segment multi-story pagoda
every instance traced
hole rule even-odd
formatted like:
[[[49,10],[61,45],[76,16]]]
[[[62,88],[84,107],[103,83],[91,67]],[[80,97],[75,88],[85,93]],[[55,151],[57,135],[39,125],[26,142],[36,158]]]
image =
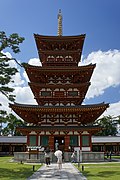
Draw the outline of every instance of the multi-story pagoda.
[[[92,146],[91,141],[91,135],[101,130],[101,128],[97,126],[93,126],[92,124],[106,109],[109,105],[104,103],[91,105],[81,105],[84,99],[88,89],[90,85],[90,79],[96,64],[91,64],[84,66],[78,66],[79,61],[80,62],[83,45],[85,37],[85,34],[80,35],[76,36],[62,36],[62,16],[60,11],[58,17],[58,36],[45,36],[34,34],[40,60],[41,60],[42,66],[25,65],[24,67],[30,81],[29,85],[33,93],[38,105],[19,104],[17,103],[9,105],[22,119],[28,123],[28,125],[23,127],[19,127],[18,130],[23,134],[27,136],[27,143],[28,147],[33,146],[39,147],[40,146],[44,147],[49,146],[51,151],[55,152],[55,143],[58,142],[58,148],[65,152],[71,151],[75,148],[78,148],[83,151],[91,151]]]

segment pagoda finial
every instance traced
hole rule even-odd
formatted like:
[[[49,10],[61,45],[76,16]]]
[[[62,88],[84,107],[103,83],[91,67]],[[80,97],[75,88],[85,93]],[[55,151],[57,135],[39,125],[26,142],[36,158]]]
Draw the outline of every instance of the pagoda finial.
[[[59,9],[58,18],[58,36],[62,36],[62,18],[61,9]]]

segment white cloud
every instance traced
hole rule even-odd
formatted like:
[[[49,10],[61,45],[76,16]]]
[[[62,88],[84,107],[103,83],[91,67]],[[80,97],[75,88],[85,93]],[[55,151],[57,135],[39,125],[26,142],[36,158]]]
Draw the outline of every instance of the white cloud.
[[[22,78],[20,72],[18,72],[14,75],[13,75],[12,79],[14,80],[14,83],[9,83],[13,86],[19,86],[24,84],[25,82]]]
[[[10,67],[12,68],[16,68],[18,71],[14,76],[13,74],[11,81],[8,85],[10,87],[19,86],[24,84],[25,82],[22,77],[21,75],[21,71],[20,66],[14,61],[16,60],[9,60],[8,62]],[[2,53],[4,54],[9,58],[11,59],[12,57],[12,55],[8,52],[3,53],[5,52]],[[17,62],[20,63],[20,61]],[[13,81],[15,82],[12,82]]]
[[[26,104],[36,104],[36,100],[35,102],[33,94],[29,86],[26,87],[15,87],[15,91],[14,91],[16,95],[16,102]]]
[[[115,116],[113,117],[120,115],[120,101],[119,101],[116,103],[110,104],[110,107],[104,112],[102,116],[107,116],[108,115]]]
[[[0,109],[4,110],[10,113],[10,111],[8,101],[6,97],[1,94],[0,95],[0,102],[2,105],[1,107],[0,105]]]
[[[40,59],[36,58],[33,58],[29,60],[28,64],[37,66],[41,66],[41,64]]]
[[[99,51],[95,52],[93,52],[90,54],[89,54],[87,58],[82,61],[81,65],[90,64],[88,63],[96,64],[96,65],[95,69],[91,78],[91,85],[87,93],[86,98],[88,99],[93,98],[96,96],[98,96],[104,93],[105,89],[109,88],[110,87],[114,87],[120,84],[120,51],[118,50],[110,50],[106,52]]]
[[[24,77],[26,82],[29,82],[29,79],[27,75],[26,71],[23,72],[23,77]]]
[[[14,67],[17,68],[17,62],[16,64],[15,60],[10,60],[9,62],[8,60],[10,67]],[[11,59],[12,57],[12,55],[8,52],[1,52],[4,54],[9,58]],[[18,63],[20,63],[19,60]]]

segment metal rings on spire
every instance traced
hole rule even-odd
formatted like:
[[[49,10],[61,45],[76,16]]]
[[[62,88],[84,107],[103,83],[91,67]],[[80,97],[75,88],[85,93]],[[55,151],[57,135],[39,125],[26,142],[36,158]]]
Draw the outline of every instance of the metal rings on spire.
[[[62,18],[61,9],[59,9],[58,18],[58,36],[62,36]]]

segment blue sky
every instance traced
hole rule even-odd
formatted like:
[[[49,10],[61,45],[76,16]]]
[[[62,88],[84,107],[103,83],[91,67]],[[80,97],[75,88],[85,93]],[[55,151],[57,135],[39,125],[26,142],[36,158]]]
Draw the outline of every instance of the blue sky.
[[[17,58],[21,62],[27,62],[34,61],[38,56],[37,50],[33,35],[35,33],[43,35],[57,35],[57,18],[58,10],[61,9],[63,17],[63,35],[73,35],[86,34],[86,37],[83,50],[82,57],[82,64],[86,63],[96,63],[97,65],[96,71],[95,71],[91,80],[91,86],[89,91],[86,97],[85,104],[104,102],[110,103],[110,110],[106,111],[110,114],[116,115],[120,114],[119,112],[120,102],[120,75],[119,71],[120,67],[120,1],[118,0],[0,0],[0,31],[5,31],[8,35],[13,33],[17,33],[21,36],[25,37],[25,41],[21,46],[21,52],[17,55],[11,55]],[[21,96],[19,92],[22,87],[22,92],[24,96],[26,85],[26,76],[24,72],[20,69],[20,74],[16,78],[16,100],[22,104],[23,100],[22,93]],[[26,97],[26,102],[28,102],[30,97],[28,95],[28,99]],[[2,102],[4,98],[0,96]]]

